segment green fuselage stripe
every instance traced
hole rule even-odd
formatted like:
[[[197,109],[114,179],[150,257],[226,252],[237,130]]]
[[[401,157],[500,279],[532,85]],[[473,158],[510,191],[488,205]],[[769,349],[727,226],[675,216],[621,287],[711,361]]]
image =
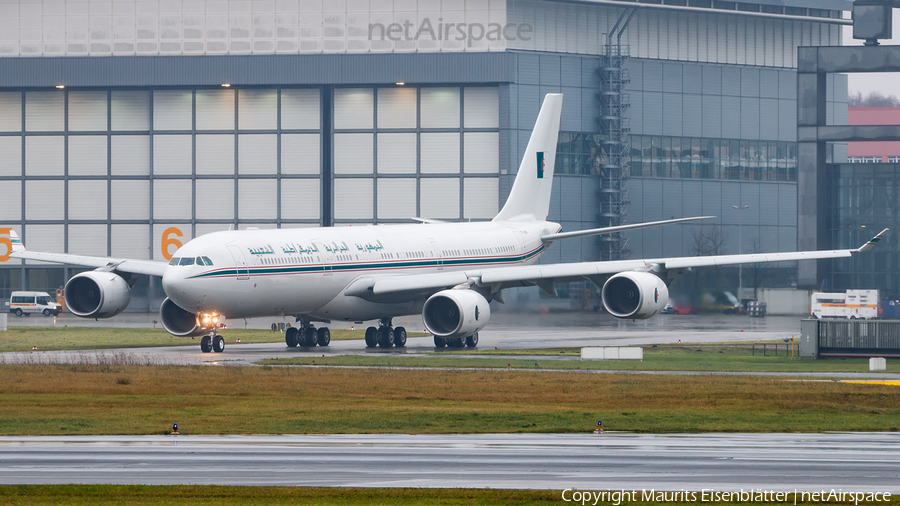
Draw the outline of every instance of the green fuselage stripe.
[[[249,267],[240,270],[240,275],[253,274],[257,275],[276,274],[298,274],[314,272],[334,272],[383,269],[416,268],[446,266],[460,266],[478,264],[491,264],[517,262],[525,261],[539,254],[545,248],[541,247],[525,255],[506,257],[478,258],[450,259],[433,259],[421,261],[410,261],[404,262],[388,261],[373,263],[319,264],[308,266],[283,266],[261,267]],[[234,276],[239,274],[238,269],[234,268],[227,268],[220,270],[206,272],[190,277],[191,279],[226,276]]]

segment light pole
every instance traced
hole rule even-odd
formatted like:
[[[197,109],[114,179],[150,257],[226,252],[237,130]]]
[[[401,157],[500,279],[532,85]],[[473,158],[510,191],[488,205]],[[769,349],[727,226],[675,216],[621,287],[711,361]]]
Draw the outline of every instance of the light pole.
[[[739,254],[742,254],[742,211],[748,209],[749,205],[740,206],[738,205],[732,205],[733,209],[739,210]],[[742,295],[741,296],[742,288],[742,263],[739,263],[739,285],[737,297],[740,303]]]

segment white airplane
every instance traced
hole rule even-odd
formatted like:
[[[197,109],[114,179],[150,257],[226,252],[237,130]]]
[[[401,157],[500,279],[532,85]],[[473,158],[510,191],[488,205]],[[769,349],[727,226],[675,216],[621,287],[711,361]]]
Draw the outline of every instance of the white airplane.
[[[130,302],[130,288],[140,275],[160,276],[167,297],[159,309],[164,329],[176,336],[201,336],[202,352],[224,351],[224,338],[216,332],[223,317],[294,316],[299,325],[284,332],[287,346],[328,346],[331,337],[327,327],[313,328],[315,322],[379,320],[379,325],[366,329],[366,346],[405,346],[406,330],[392,327],[392,317],[422,313],[425,328],[434,335],[435,346],[474,347],[478,342],[478,332],[490,321],[490,301],[502,301],[503,288],[535,285],[554,294],[553,283],[588,279],[601,288],[604,309],[618,318],[647,319],[661,312],[668,300],[668,285],[677,274],[692,267],[847,257],[868,250],[887,233],[887,228],[859,249],[630,260],[533,265],[545,250],[557,240],[699,220],[709,217],[696,217],[561,233],[559,224],[547,221],[563,95],[547,94],[506,204],[491,222],[447,223],[418,218],[419,224],[331,228],[223,231],[197,237],[178,249],[170,262],[82,256],[28,251],[13,232],[13,257],[97,268],[72,277],[65,286],[65,297],[72,314],[87,318],[109,318],[122,312]]]

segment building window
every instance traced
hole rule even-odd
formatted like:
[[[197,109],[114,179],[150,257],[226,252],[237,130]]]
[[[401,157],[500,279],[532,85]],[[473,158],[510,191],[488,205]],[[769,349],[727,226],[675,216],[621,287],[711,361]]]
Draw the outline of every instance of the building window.
[[[628,164],[633,177],[747,180],[752,181],[797,181],[797,144],[789,142],[759,141],[632,135],[630,139]],[[601,175],[602,154],[600,150],[600,136],[592,134],[561,132],[557,152],[556,172],[562,174]]]

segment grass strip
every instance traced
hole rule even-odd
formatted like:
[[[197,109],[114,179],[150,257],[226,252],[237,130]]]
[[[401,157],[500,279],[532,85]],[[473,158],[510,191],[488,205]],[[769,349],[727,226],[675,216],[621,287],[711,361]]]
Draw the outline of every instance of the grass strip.
[[[165,434],[176,421],[182,434],[383,433],[574,433],[591,431],[599,418],[608,429],[642,432],[762,432],[897,431],[900,426],[900,398],[894,385],[786,381],[774,377],[609,374],[597,375],[557,372],[442,370],[171,366],[92,365],[0,366],[0,434],[15,435],[85,434]]]
[[[0,332],[0,352],[15,352],[30,351],[36,346],[39,351],[101,349],[141,347],[181,346],[199,346],[199,339],[175,337],[160,328],[156,329],[72,327],[10,327],[8,331]],[[240,339],[242,344],[284,342],[284,333],[269,330],[228,328],[222,334],[230,346]],[[365,339],[365,330],[353,330],[331,329],[331,340],[340,340]],[[408,337],[417,337],[425,335],[419,332],[409,332]]]
[[[151,506],[160,505],[297,505],[375,506],[386,505],[438,505],[461,504],[479,506],[517,504],[522,505],[564,504],[561,490],[430,489],[420,488],[320,488],[286,487],[241,487],[196,485],[182,486],[90,485],[19,485],[15,486],[0,486],[0,501],[7,505],[22,506],[49,504],[78,506],[91,505]],[[856,504],[854,500],[809,502],[789,494],[786,502],[752,502],[760,506],[794,504],[806,506],[826,504],[843,505]],[[613,502],[607,499],[597,504],[618,504],[630,506],[645,506],[663,504],[671,506],[682,506],[701,502],[667,501],[644,501],[642,491],[638,491],[638,501]],[[741,504],[737,502],[703,502],[711,505]],[[892,496],[890,504],[900,504],[900,497]],[[571,500],[571,491],[566,496]]]
[[[868,358],[807,360],[793,359],[782,348],[776,356],[769,350],[765,357],[760,349],[754,354],[751,349],[732,346],[683,346],[644,347],[644,357],[643,361],[629,360],[555,360],[544,358],[523,358],[531,352],[536,357],[556,356],[573,358],[579,356],[570,349],[560,348],[544,350],[487,350],[492,354],[506,354],[515,358],[494,358],[487,354],[471,356],[471,352],[452,350],[429,354],[387,355],[373,354],[318,357],[302,356],[264,360],[257,363],[267,365],[327,365],[404,367],[434,367],[538,369],[656,371],[781,372],[869,372]],[[889,360],[885,372],[900,372],[900,361]]]

